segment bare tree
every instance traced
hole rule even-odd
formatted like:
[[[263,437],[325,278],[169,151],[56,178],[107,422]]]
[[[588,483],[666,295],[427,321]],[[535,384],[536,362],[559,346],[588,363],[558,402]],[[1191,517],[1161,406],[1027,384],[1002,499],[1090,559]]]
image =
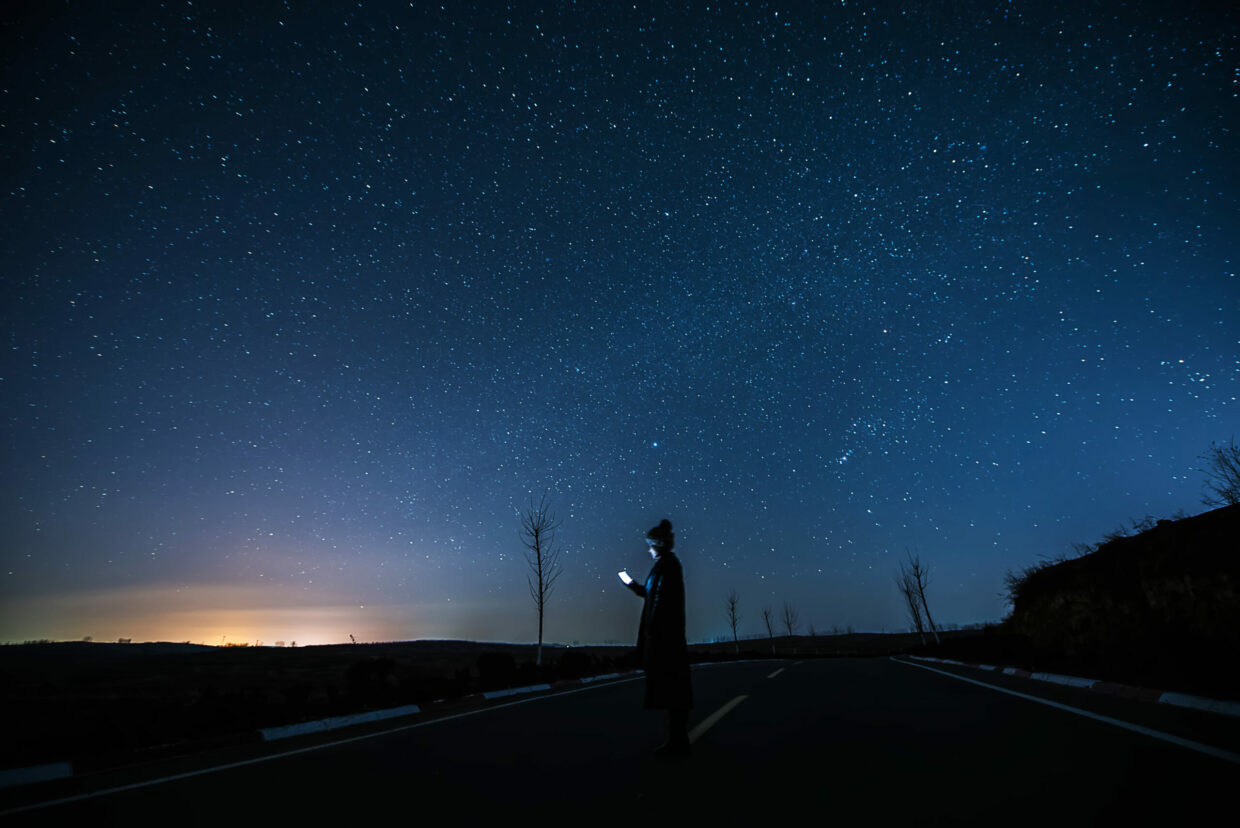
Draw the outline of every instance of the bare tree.
[[[530,594],[535,604],[538,616],[538,644],[536,664],[541,667],[545,609],[547,602],[562,571],[560,560],[560,547],[555,536],[561,524],[554,517],[545,493],[536,506],[531,499],[526,511],[520,515],[521,529],[520,536],[525,549],[525,557],[530,571],[527,577]]]
[[[925,645],[925,630],[921,606],[914,578],[906,565],[901,562],[899,574],[895,578],[897,586],[904,598],[911,619],[915,629],[921,638],[921,643]]]
[[[762,617],[767,630],[771,648],[772,655],[776,654],[773,631],[775,617],[770,607],[768,606],[763,608],[762,613]]]
[[[739,596],[733,588],[725,600],[725,605],[728,622],[731,629],[734,641],[734,646],[736,653],[739,653],[739,646],[737,632],[740,618],[739,611]]]
[[[1211,448],[1200,457],[1207,465],[1200,470],[1206,475],[1205,484],[1206,494],[1201,498],[1204,505],[1215,507],[1240,504],[1240,447],[1233,438],[1225,445],[1211,444]]]
[[[787,633],[790,638],[794,635],[799,619],[799,613],[791,604],[785,601],[783,605],[782,616],[782,620]]]
[[[908,551],[908,559],[907,570],[902,563],[901,570],[903,575],[907,579],[911,589],[915,595],[926,624],[934,636],[936,644],[941,643],[937,628],[930,613],[925,591],[929,583],[929,577],[928,570],[921,564],[919,556]]]

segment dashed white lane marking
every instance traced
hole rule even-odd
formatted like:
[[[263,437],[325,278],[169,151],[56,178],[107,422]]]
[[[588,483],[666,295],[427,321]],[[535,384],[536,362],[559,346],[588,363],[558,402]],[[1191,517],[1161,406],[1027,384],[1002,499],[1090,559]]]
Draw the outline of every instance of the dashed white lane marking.
[[[892,661],[926,670],[993,690],[1045,705],[1119,727],[1240,765],[1240,754],[1235,753],[1111,717],[1095,713],[1046,699],[1022,693],[924,665],[893,658]]]
[[[784,671],[787,668],[781,667],[773,672],[767,676],[768,680],[774,678]]]
[[[402,732],[439,723],[532,702],[621,684],[638,680],[641,676],[605,684],[598,684],[514,701],[375,732],[220,765],[61,798],[22,806],[0,812],[1,817],[123,792],[241,767],[263,763],[286,757],[307,753]],[[723,714],[716,712],[714,720]],[[703,725],[714,724],[713,719]]]
[[[747,695],[740,695],[727,702],[708,717],[691,730],[689,734],[689,742],[693,743],[724,716],[744,700],[747,698]]]

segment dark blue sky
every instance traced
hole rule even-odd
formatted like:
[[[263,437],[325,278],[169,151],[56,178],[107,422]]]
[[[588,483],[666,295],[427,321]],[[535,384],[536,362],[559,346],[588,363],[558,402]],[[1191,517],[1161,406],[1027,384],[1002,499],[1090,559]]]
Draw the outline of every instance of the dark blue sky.
[[[931,606],[940,622],[973,623],[1003,616],[1003,575],[1144,516],[1200,511],[1199,453],[1237,433],[1240,360],[1237,200],[1237,15],[1218,3],[826,4],[366,4],[186,3],[30,4],[4,23],[0,125],[4,323],[0,640],[79,637],[326,641],[442,637],[529,640],[536,635],[515,511],[546,491],[563,523],[565,571],[546,620],[551,641],[630,640],[639,610],[614,572],[645,572],[644,529],[671,518],[687,576],[690,638],[723,635],[726,591],[740,593],[743,632],[759,632],[762,605],[796,604],[805,628],[898,629],[906,624],[891,577],[908,548],[932,567]]]

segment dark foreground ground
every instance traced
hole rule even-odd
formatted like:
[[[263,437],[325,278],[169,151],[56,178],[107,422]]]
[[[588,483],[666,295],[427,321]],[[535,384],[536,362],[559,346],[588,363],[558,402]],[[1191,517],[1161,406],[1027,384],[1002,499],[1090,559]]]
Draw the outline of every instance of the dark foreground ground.
[[[1073,688],[992,675],[983,685],[960,673],[874,657],[784,659],[704,665],[692,671],[695,703],[690,722],[697,736],[689,760],[658,760],[650,752],[663,738],[662,716],[642,708],[643,678],[630,678],[446,712],[432,712],[370,730],[363,727],[269,744],[238,745],[188,757],[93,773],[0,794],[0,822],[13,825],[315,825],[427,820],[479,824],[496,817],[514,825],[519,814],[550,823],[639,821],[740,824],[808,819],[842,825],[1200,825],[1232,808],[1240,747],[1240,721],[1195,711],[1108,697]]]
[[[543,667],[535,666],[533,646],[454,641],[419,641],[375,644],[282,648],[223,648],[169,643],[120,645],[77,642],[0,646],[0,755],[0,769],[71,760],[77,773],[256,740],[256,729],[408,704],[428,705],[489,690],[556,682],[635,669],[631,647],[545,647]],[[1165,658],[1144,663],[1084,663],[1031,648],[1025,640],[990,629],[946,632],[940,644],[923,644],[916,634],[863,634],[765,639],[693,645],[693,659],[706,663],[737,659],[874,657],[908,653],[1072,674],[1225,699],[1240,698],[1227,658],[1198,657],[1179,665]]]

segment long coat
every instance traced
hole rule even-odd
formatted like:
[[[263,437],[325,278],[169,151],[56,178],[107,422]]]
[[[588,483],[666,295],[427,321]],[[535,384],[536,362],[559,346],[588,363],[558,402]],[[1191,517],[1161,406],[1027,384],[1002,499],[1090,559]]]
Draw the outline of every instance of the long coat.
[[[688,709],[692,707],[692,692],[685,629],[685,605],[683,571],[678,558],[668,550],[657,558],[643,586],[633,582],[629,588],[645,599],[637,643],[638,661],[646,671],[645,707],[655,709]]]

